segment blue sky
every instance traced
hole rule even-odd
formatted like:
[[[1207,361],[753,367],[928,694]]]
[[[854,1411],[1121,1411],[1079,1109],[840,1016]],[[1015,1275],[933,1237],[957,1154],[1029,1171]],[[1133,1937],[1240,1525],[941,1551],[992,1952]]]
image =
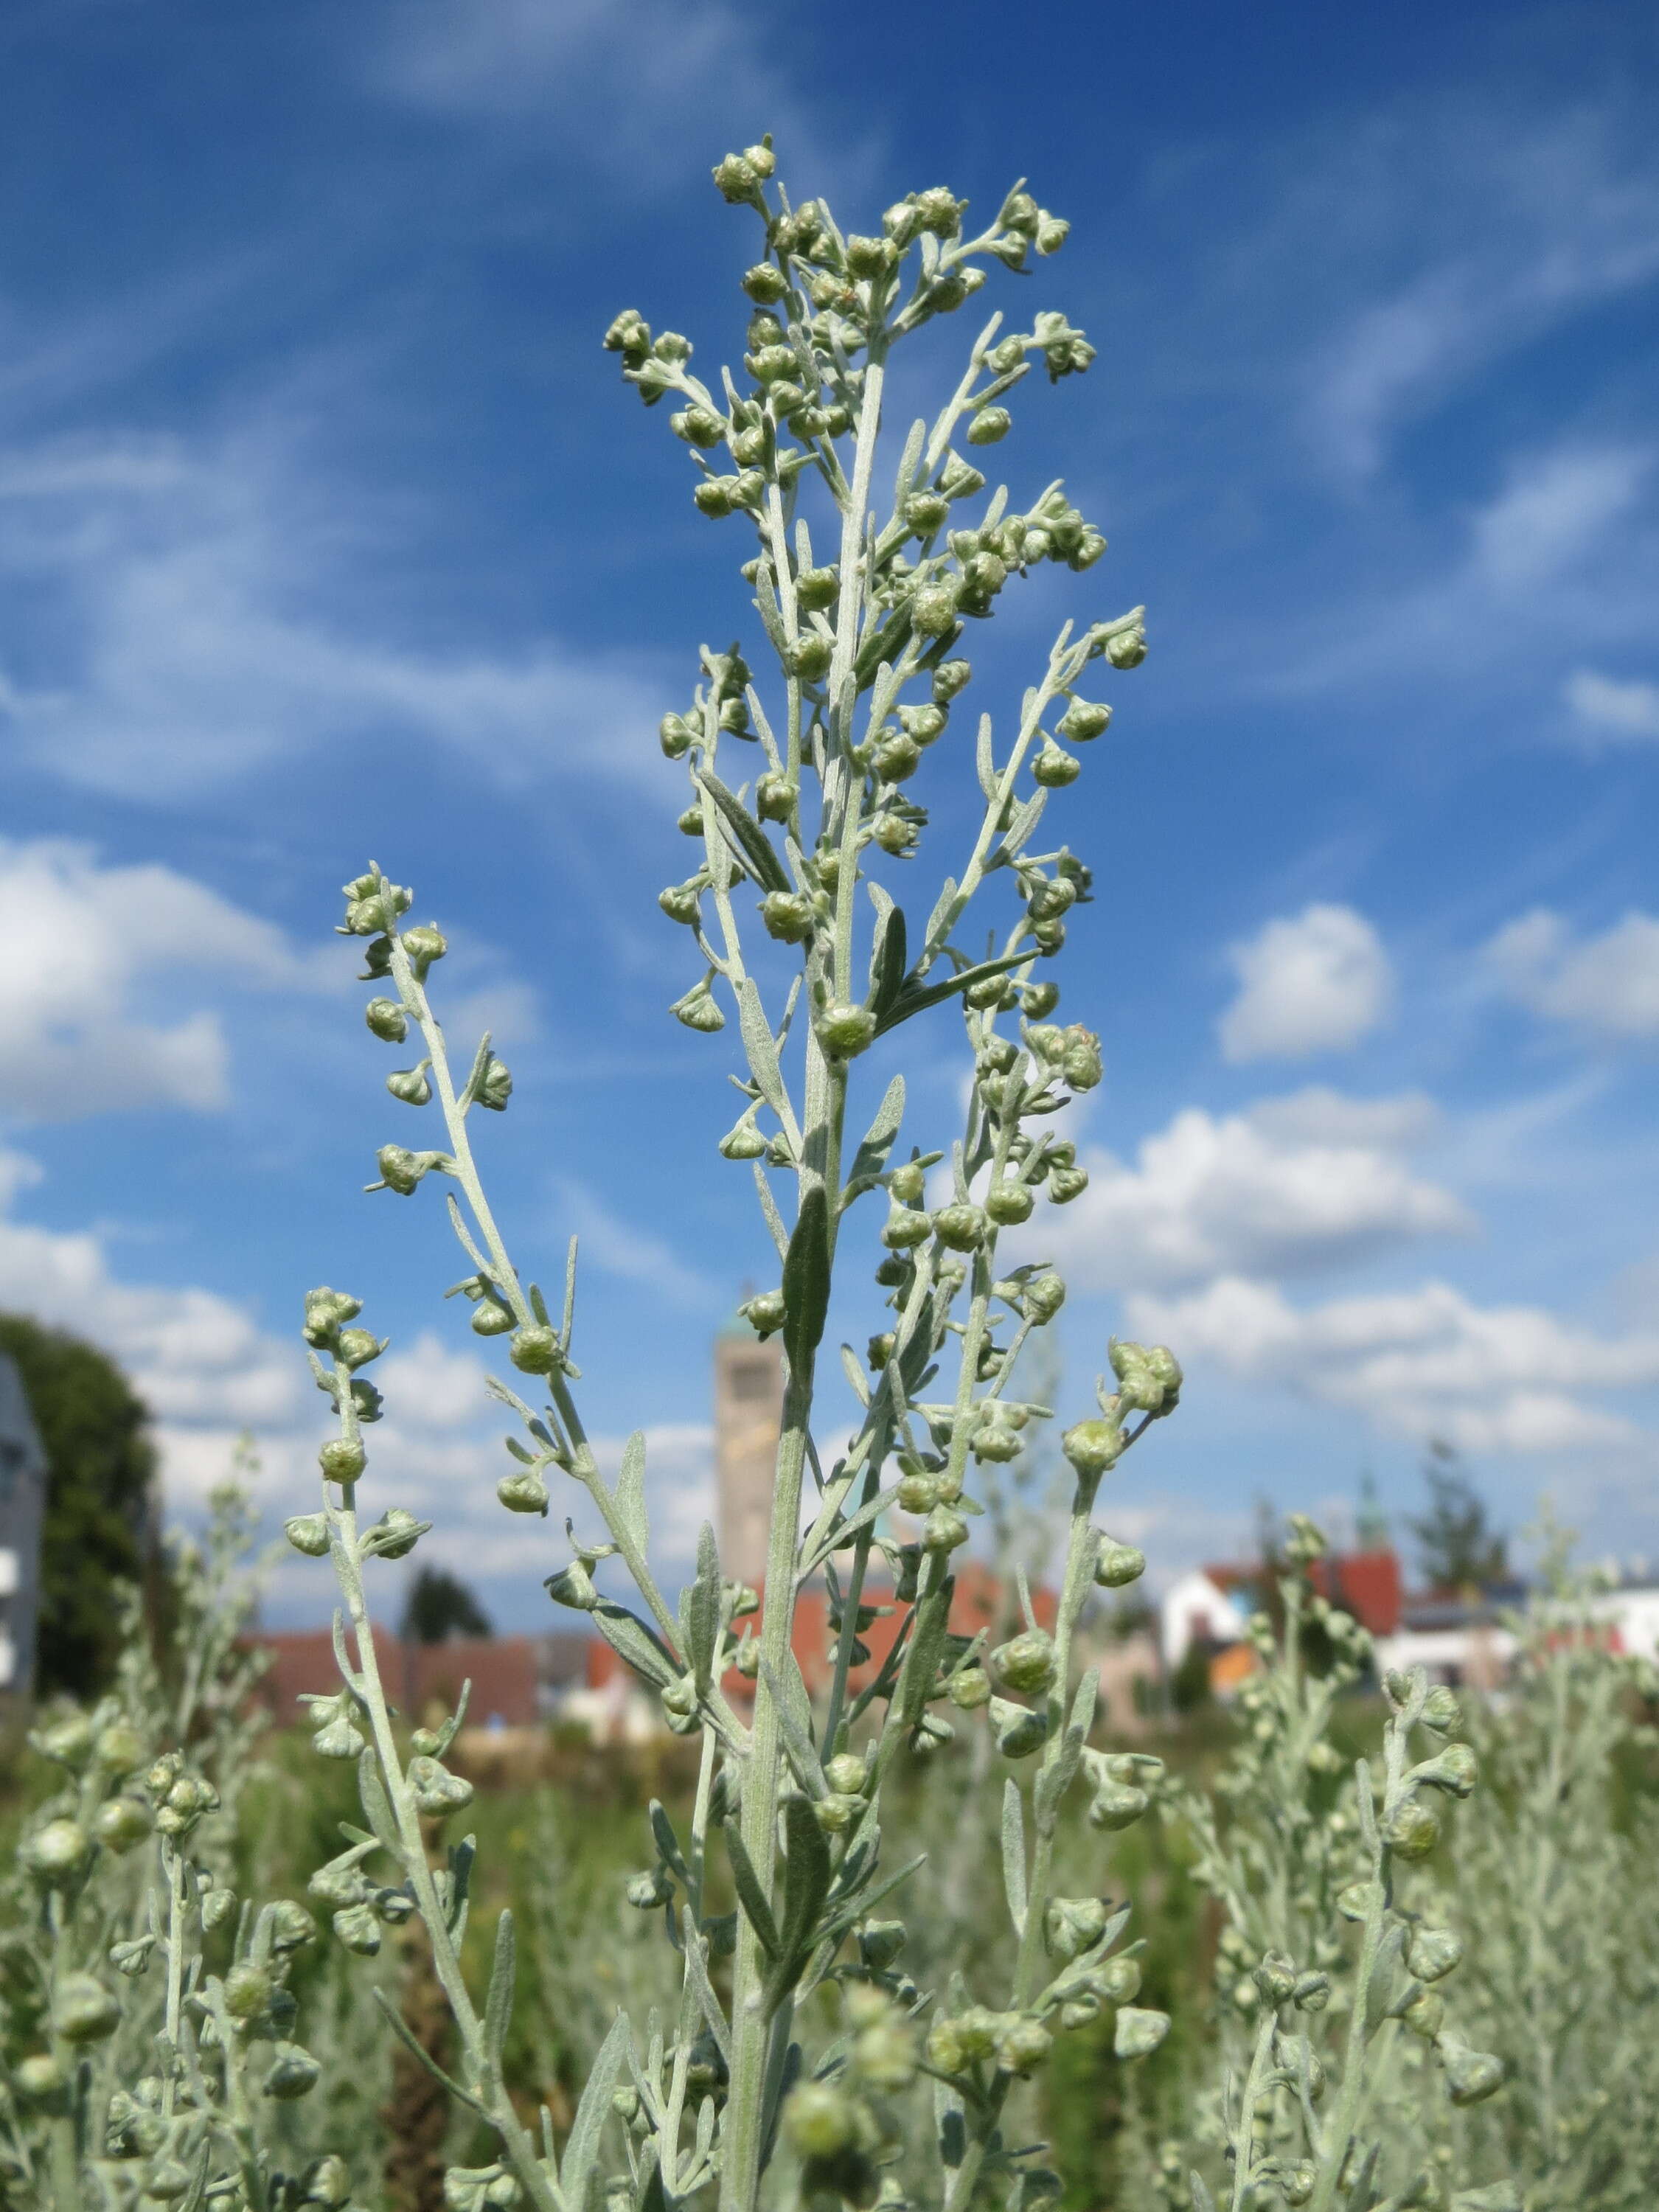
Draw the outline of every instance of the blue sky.
[[[707,179],[718,155],[771,128],[794,193],[825,192],[854,228],[904,191],[944,181],[984,205],[1022,173],[1074,231],[1017,306],[1063,305],[1100,348],[1091,375],[1033,395],[999,456],[1018,501],[1060,472],[1112,543],[1088,578],[1028,591],[986,630],[982,680],[1012,700],[1056,620],[1146,603],[1152,646],[1072,808],[1101,894],[1070,939],[1066,1009],[1106,1032],[1109,1074],[1078,1134],[1095,1180],[1045,1242],[1069,1273],[1066,1392],[1080,1401],[1112,1326],[1164,1333],[1191,1372],[1188,1398],[1121,1476],[1115,1520],[1165,1571],[1237,1540],[1261,1492],[1286,1506],[1350,1498],[1366,1465],[1397,1510],[1415,1504],[1423,1440],[1450,1437],[1511,1526],[1548,1490],[1598,1549],[1659,1553],[1659,1146],[1652,1113],[1659,1027],[1659,27],[1646,7],[1258,8],[825,10],[433,0],[342,9],[16,0],[0,21],[9,127],[0,152],[0,1294],[111,1344],[155,1404],[182,1512],[254,1427],[271,1504],[307,1503],[318,1415],[292,1333],[308,1284],[350,1285],[394,1341],[376,1485],[441,1514],[445,1556],[481,1581],[501,1620],[539,1626],[550,1565],[492,1502],[497,1455],[436,1204],[361,1196],[376,1145],[411,1132],[361,1024],[335,889],[373,854],[452,935],[443,979],[454,1026],[493,1025],[519,1088],[490,1144],[492,1181],[525,1263],[553,1276],[569,1231],[582,1234],[585,1405],[604,1438],[648,1429],[664,1545],[682,1547],[707,1503],[708,1336],[766,1252],[739,1178],[712,1150],[730,1117],[723,1051],[665,1018],[691,975],[653,892],[684,871],[655,720],[690,690],[696,646],[744,627],[735,544],[691,509],[683,454],[618,386],[598,335],[625,304],[731,354],[751,240]],[[961,1079],[958,1034],[942,1022],[912,1098],[941,1127]],[[323,1610],[320,1577],[295,1571],[276,1601],[295,1617]]]

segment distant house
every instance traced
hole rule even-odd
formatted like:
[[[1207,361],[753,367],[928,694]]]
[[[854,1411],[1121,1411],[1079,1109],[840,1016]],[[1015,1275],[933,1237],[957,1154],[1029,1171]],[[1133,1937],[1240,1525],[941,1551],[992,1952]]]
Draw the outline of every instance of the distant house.
[[[434,1705],[452,1711],[465,1683],[471,1682],[467,1723],[473,1727],[524,1727],[545,1719],[556,1711],[563,1694],[583,1681],[590,1639],[580,1632],[480,1638],[453,1638],[439,1644],[405,1644],[378,1623],[373,1631],[377,1662],[389,1698],[402,1714],[418,1723]],[[280,1726],[301,1719],[301,1694],[331,1692],[338,1684],[331,1638],[328,1632],[256,1633],[247,1641],[270,1654],[272,1663],[256,1692]]]

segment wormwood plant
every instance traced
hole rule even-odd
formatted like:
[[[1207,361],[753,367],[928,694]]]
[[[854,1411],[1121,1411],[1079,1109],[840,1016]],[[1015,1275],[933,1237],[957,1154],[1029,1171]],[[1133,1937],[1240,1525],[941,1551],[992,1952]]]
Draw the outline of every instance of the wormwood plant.
[[[586,1612],[702,1752],[694,1811],[684,1833],[652,1808],[653,1863],[631,1895],[663,1916],[678,1956],[678,1997],[607,2035],[560,2152],[549,2113],[529,2125],[509,2098],[501,2057],[515,1993],[515,1930],[504,1912],[483,1993],[462,1969],[473,1844],[431,1858],[427,1826],[464,1810],[470,1787],[444,1763],[462,1714],[405,1740],[396,1729],[367,1624],[374,1562],[408,1553],[426,1527],[395,1504],[365,1518],[366,1431],[381,1408],[364,1368],[384,1349],[351,1295],[317,1290],[304,1314],[318,1383],[338,1409],[319,1507],[289,1523],[298,1549],[331,1559],[343,1599],[337,1644],[343,1686],[312,1706],[319,1753],[358,1761],[365,1822],[325,1874],[341,1940],[364,1948],[392,1905],[424,1919],[460,2049],[451,2092],[482,2126],[486,2162],[449,2172],[447,2202],[579,2212],[602,2182],[610,2205],[673,2205],[715,2189],[726,2212],[748,2212],[763,2191],[868,2204],[892,2182],[905,2093],[931,2083],[939,2203],[1034,2198],[1051,2184],[1000,2129],[1011,2084],[1042,2066],[1054,2034],[1115,2005],[1119,2052],[1152,2049],[1167,2021],[1132,2002],[1139,1969],[1115,1948],[1127,1915],[1051,1891],[1060,1801],[1082,1780],[1105,1831],[1145,1809],[1144,1759],[1091,1747],[1094,1677],[1073,1681],[1073,1633],[1091,1589],[1133,1579],[1143,1562],[1092,1519],[1100,1481],[1180,1393],[1180,1368],[1164,1348],[1113,1343],[1114,1388],[1064,1434],[1073,1492],[1054,1629],[1026,1624],[995,1647],[951,1632],[952,1558],[968,1538],[976,1468],[1012,1460],[1048,1410],[1015,1390],[1016,1362],[1066,1296],[1048,1267],[999,1257],[1002,1235],[1085,1187],[1073,1147],[1044,1124],[1102,1076],[1097,1036],[1056,1022],[1052,966],[1091,872],[1044,823],[1112,714],[1082,689],[1145,658],[1141,610],[1062,629],[1007,727],[965,712],[969,639],[1008,587],[1049,566],[1091,570],[1105,540],[1053,483],[1017,511],[974,463],[1011,429],[1011,399],[1035,362],[1055,382],[1088,369],[1094,349],[1059,311],[1008,334],[994,315],[971,342],[956,385],[878,470],[885,389],[894,349],[980,290],[991,267],[1020,270],[1058,250],[1068,228],[1018,185],[981,230],[943,187],[909,195],[869,234],[844,235],[820,202],[788,203],[766,142],[719,164],[716,185],[757,227],[742,363],[704,382],[687,338],[621,313],[604,341],[647,407],[669,398],[702,514],[734,525],[774,678],[763,684],[737,648],[703,651],[694,697],[661,722],[662,750],[686,767],[690,872],[659,900],[693,948],[696,973],[673,1014],[711,1038],[736,1021],[742,1109],[719,1151],[750,1170],[780,1277],[744,1309],[758,1334],[781,1335],[787,1375],[764,1592],[731,1583],[704,1529],[695,1582],[672,1603],[652,1569],[640,1437],[611,1484],[597,1467],[578,1408],[574,1250],[555,1304],[521,1273],[489,1203],[473,1146],[474,1111],[506,1109],[513,1081],[486,1037],[459,1075],[428,989],[447,940],[375,866],[348,887],[343,933],[366,941],[369,1030],[420,1054],[387,1082],[396,1099],[441,1120],[437,1144],[382,1148],[379,1185],[404,1197],[438,1180],[469,1268],[456,1293],[526,1382],[491,1387],[518,1421],[497,1495],[509,1511],[546,1516],[555,1479],[585,1493],[605,1530],[549,1579],[556,1600]],[[964,1714],[1010,1764],[1000,1815],[1016,1966],[993,2007],[959,1975],[941,2001],[903,1972],[902,1867],[882,1858],[882,1791],[899,1765],[947,1738]],[[973,1071],[964,1127],[952,1143],[897,1150],[908,1109],[902,1075],[861,1103],[864,1055],[901,1028],[937,1059],[943,1021],[961,1022]],[[890,1318],[841,1363],[860,1412],[842,1449],[823,1450],[813,1419],[831,1289],[873,1231]],[[836,1639],[827,1703],[813,1711],[791,1647],[796,1599],[822,1575]],[[977,822],[921,898],[905,889],[923,850],[945,842],[920,800],[932,781],[976,791]],[[878,1579],[890,1579],[901,1633],[872,1680],[855,1682]],[[833,2039],[812,2051],[805,1999],[822,1988]],[[627,1574],[639,1610],[598,1589],[601,1561]]]
[[[248,1610],[241,1571],[251,1524],[244,1494],[233,1486],[219,1492],[205,1547],[185,1547],[173,1559],[174,1624],[165,1674],[152,1654],[134,1599],[126,1620],[116,1688],[93,1710],[58,1712],[31,1734],[32,1747],[59,1771],[61,1784],[27,1826],[0,1905],[0,2202],[11,2212],[99,2212],[131,2206],[258,2207],[263,2212],[347,2205],[352,2178],[346,2160],[323,2148],[295,2109],[340,2053],[325,2047],[321,2060],[301,2042],[289,1972],[317,1931],[311,1912],[292,1899],[256,1905],[232,1887],[235,1812],[249,1778],[252,1728],[246,1705],[260,1663],[238,1644]]]
[[[1463,1937],[1422,1907],[1408,1878],[1442,1844],[1443,1808],[1472,1795],[1480,1772],[1450,1691],[1428,1686],[1422,1669],[1386,1674],[1381,1760],[1350,1764],[1331,1739],[1338,1698],[1359,1680],[1372,1655],[1368,1632],[1312,1587],[1308,1570],[1326,1551],[1324,1536],[1304,1516],[1293,1516],[1277,1590],[1280,1620],[1258,1612],[1249,1632],[1263,1666],[1241,1692],[1241,1739],[1212,1796],[1188,1787],[1167,1793],[1168,1805],[1191,1839],[1193,1876],[1220,1905],[1218,1995],[1224,2078],[1221,2095],[1193,2094],[1180,2118],[1189,2136],[1165,2148],[1162,2180],[1169,2204],[1207,2212],[1218,2202],[1233,2212],[1277,2201],[1316,2212],[1520,2212],[1521,2195],[1510,2180],[1453,2191],[1444,2112],[1481,2105],[1504,2084],[1504,2063],[1456,2031],[1443,1987],[1463,1956]],[[1482,1916],[1477,1897],[1463,1892],[1460,1918],[1472,1931]],[[1216,2163],[1210,2144],[1224,2154],[1218,2197],[1211,2194]],[[1325,1647],[1322,1668],[1309,1663],[1316,1637]]]

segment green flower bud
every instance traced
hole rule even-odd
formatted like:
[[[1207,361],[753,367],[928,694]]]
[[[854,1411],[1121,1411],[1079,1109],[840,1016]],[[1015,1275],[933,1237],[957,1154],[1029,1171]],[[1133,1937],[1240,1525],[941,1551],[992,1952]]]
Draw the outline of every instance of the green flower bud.
[[[50,1887],[62,1887],[72,1881],[83,1869],[91,1850],[91,1842],[85,1830],[73,1820],[60,1818],[48,1821],[25,1838],[18,1855],[29,1871]]]
[[[935,533],[949,520],[949,501],[939,492],[923,490],[910,495],[904,502],[902,510],[902,519],[912,533],[918,538],[926,538]]]
[[[1078,1423],[1066,1431],[1061,1439],[1063,1453],[1074,1469],[1084,1477],[1096,1478],[1111,1470],[1128,1442],[1120,1425],[1103,1419],[1088,1419]]]
[[[1297,2209],[1310,2202],[1317,2184],[1316,2168],[1304,2161],[1281,2173],[1279,2185],[1285,2203]]]
[[[366,1465],[366,1451],[359,1439],[334,1437],[320,1446],[318,1456],[322,1471],[326,1479],[343,1484],[355,1482],[362,1474]]]
[[[993,1408],[988,1412],[975,1428],[969,1440],[969,1448],[976,1462],[1006,1465],[1018,1456],[1021,1448],[1018,1428],[1002,1414],[1001,1408]]]
[[[1425,1702],[1420,1717],[1423,1724],[1438,1733],[1446,1734],[1459,1725],[1461,1716],[1457,1702],[1452,1692],[1446,1686],[1439,1685],[1431,1689]]]
[[[337,2154],[329,2154],[313,2162],[301,2177],[305,2203],[325,2207],[325,2212],[338,2212],[348,2204],[350,2194],[350,2176],[344,2161]]]
[[[89,1718],[76,1711],[30,1732],[28,1740],[33,1748],[50,1760],[77,1771],[86,1765],[92,1753],[95,1733]]]
[[[788,820],[796,796],[795,787],[781,774],[769,773],[760,776],[756,789],[756,811],[761,820],[782,823]]]
[[[1407,2027],[1426,2040],[1432,2041],[1440,2033],[1443,2025],[1445,2010],[1444,2000],[1438,1991],[1425,1988],[1419,1991],[1403,2010],[1400,2017]]]
[[[1328,2002],[1331,1987],[1328,1975],[1320,1972],[1307,1972],[1297,1976],[1291,1990],[1291,2000],[1298,2010],[1316,2014],[1323,2012]]]
[[[1053,1899],[1048,1905],[1044,1920],[1044,1936],[1050,1953],[1069,1961],[1093,1947],[1103,1937],[1108,1917],[1106,1901],[1096,1897]]]
[[[246,1961],[232,1967],[223,1983],[225,2009],[233,2019],[246,2021],[266,2012],[276,1984],[267,1968]]]
[[[1107,641],[1105,647],[1106,656],[1111,665],[1120,670],[1130,670],[1140,665],[1146,656],[1146,641],[1144,628],[1137,623],[1133,628],[1120,631]]]
[[[1121,2058],[1132,2059],[1147,2056],[1160,2045],[1170,2027],[1170,2015],[1160,2011],[1124,2006],[1117,2012],[1114,2039],[1115,2054]]]
[[[1065,1167],[1052,1169],[1047,1179],[1047,1189],[1051,1200],[1056,1204],[1066,1204],[1082,1194],[1088,1185],[1089,1178],[1087,1171],[1079,1168]]]
[[[878,778],[888,784],[897,784],[915,772],[921,762],[921,747],[908,733],[897,732],[888,735],[876,748],[871,760]]]
[[[487,1296],[477,1304],[471,1313],[471,1328],[475,1334],[486,1338],[510,1333],[517,1327],[516,1318],[509,1309],[493,1297]]]
[[[981,1665],[975,1663],[958,1668],[946,1678],[945,1692],[951,1703],[960,1711],[974,1711],[982,1708],[991,1701],[993,1692],[989,1678]]]
[[[788,649],[786,655],[786,665],[789,672],[805,681],[816,681],[829,672],[833,655],[833,640],[819,631],[809,631],[799,636]]]
[[[1052,1637],[1039,1629],[1024,1632],[997,1648],[991,1655],[991,1664],[1005,1686],[1024,1695],[1047,1692],[1055,1678],[1054,1649]]]
[[[330,1548],[329,1526],[325,1515],[319,1512],[289,1519],[284,1524],[284,1533],[288,1541],[297,1551],[308,1557],[318,1558],[326,1556]]]
[[[359,1956],[374,1956],[381,1947],[382,1936],[380,1924],[370,1906],[358,1902],[333,1913],[331,1922],[334,1934],[346,1949]]]
[[[1336,1897],[1337,1909],[1345,1919],[1357,1923],[1365,1921],[1380,1895],[1376,1885],[1367,1880],[1348,1884]]]
[[[293,2101],[307,2095],[316,2085],[321,2073],[318,2062],[299,2045],[278,2041],[274,2046],[272,2063],[261,2084],[265,2094],[279,2101]]]
[[[1029,1185],[1016,1182],[1001,1182],[993,1185],[986,1198],[985,1209],[991,1220],[1000,1225],[1018,1224],[1030,1218],[1036,1200]]]
[[[835,568],[823,567],[800,571],[795,579],[795,590],[798,605],[806,612],[824,611],[836,602],[839,592],[839,576]]]
[[[984,1243],[987,1231],[987,1217],[980,1207],[969,1202],[955,1202],[940,1210],[934,1217],[934,1231],[940,1243],[954,1251],[969,1252],[976,1249]]]
[[[68,2084],[68,2075],[59,2061],[49,2054],[31,2054],[17,2063],[12,2073],[12,2081],[19,2094],[28,2102],[43,2103],[58,2094]]]
[[[1462,1942],[1451,1932],[1419,1925],[1411,1928],[1407,1953],[1410,1971],[1417,1979],[1426,1984],[1437,1982],[1455,1970],[1464,1955]]]
[[[379,1340],[369,1331],[359,1328],[350,1328],[341,1331],[336,1340],[334,1350],[342,1364],[353,1370],[372,1361],[386,1349],[387,1340]]]
[[[1112,1589],[1125,1587],[1137,1580],[1144,1574],[1146,1564],[1144,1553],[1136,1547],[1108,1540],[1102,1544],[1096,1564],[1095,1580],[1103,1587]]]
[[[365,1747],[365,1739],[351,1722],[342,1715],[319,1729],[313,1740],[313,1747],[320,1756],[333,1760],[355,1760]]]
[[[703,1034],[713,1034],[725,1028],[725,1016],[714,999],[706,978],[672,1005],[670,1010],[684,1026]]]
[[[67,1974],[58,1984],[52,2003],[53,2032],[62,2039],[76,2045],[106,2040],[119,2025],[122,2015],[119,2001],[93,1976],[82,1972]]]
[[[172,2203],[188,2196],[193,2185],[193,2178],[188,2167],[179,2160],[170,2156],[156,2160],[144,2175],[143,2196],[165,2203]]]
[[[991,445],[1000,441],[1007,433],[1012,425],[1012,417],[1006,408],[994,404],[981,407],[970,419],[966,433],[967,443],[976,447]]]
[[[364,1548],[375,1555],[393,1560],[406,1557],[413,1550],[425,1528],[413,1515],[398,1506],[388,1508],[365,1534]]]
[[[741,279],[742,288],[752,300],[763,306],[770,306],[782,300],[788,291],[788,282],[782,271],[769,263],[762,263],[750,267]]]
[[[580,1559],[547,1578],[544,1585],[556,1603],[578,1611],[592,1612],[599,1601],[599,1594],[587,1567]]]
[[[1419,1784],[1436,1788],[1460,1799],[1467,1799],[1473,1792],[1480,1778],[1477,1757],[1469,1746],[1460,1741],[1449,1744],[1436,1758],[1415,1769],[1413,1778]]]
[[[123,1776],[131,1773],[144,1762],[146,1747],[143,1739],[131,1723],[118,1719],[100,1729],[93,1746],[93,1764],[104,1772],[112,1776]]]
[[[508,1510],[520,1513],[545,1515],[549,1509],[550,1495],[544,1478],[538,1468],[521,1466],[499,1480],[496,1488],[498,1501]]]
[[[558,1372],[563,1363],[558,1336],[550,1326],[543,1323],[527,1323],[515,1329],[508,1352],[513,1364],[523,1372],[539,1375]]]
[[[1038,2020],[1024,2014],[1011,2017],[997,2036],[996,2051],[999,2070],[1022,2076],[1030,2073],[1048,2057],[1053,2046],[1053,2035]]]
[[[418,1810],[428,1816],[446,1817],[465,1808],[472,1800],[474,1790],[471,1783],[447,1771],[435,1758],[419,1754],[409,1762],[408,1778]]]
[[[955,584],[943,580],[924,585],[914,592],[908,603],[912,626],[920,635],[932,637],[946,635],[956,627],[958,590]]]
[[[435,1162],[437,1154],[416,1153],[393,1144],[380,1147],[376,1157],[382,1180],[386,1187],[402,1195],[411,1194]]]
[[[937,740],[947,726],[948,715],[945,708],[937,702],[899,708],[899,716],[904,732],[920,746],[925,747]]]
[[[778,941],[793,944],[805,942],[812,933],[814,916],[811,901],[802,894],[782,891],[769,892],[760,905],[760,913],[768,934]]]
[[[395,1098],[415,1106],[423,1106],[430,1102],[432,1096],[431,1085],[422,1068],[395,1072],[386,1078],[386,1088]]]
[[[418,977],[423,980],[430,966],[447,953],[447,941],[434,924],[421,924],[405,931],[401,941]]]
[[[1462,2108],[1484,2100],[1503,2085],[1506,2071],[1502,2059],[1495,2056],[1476,2051],[1447,2036],[1441,2037],[1437,2047],[1445,2069],[1449,2095],[1453,2103]]]
[[[820,1826],[828,1833],[841,1833],[849,1827],[863,1809],[861,1799],[855,1795],[832,1791],[828,1796],[813,1801],[812,1811]]]
[[[924,1522],[921,1539],[922,1547],[931,1553],[947,1553],[966,1541],[969,1533],[966,1522],[952,1508],[941,1504],[933,1508]]]
[[[658,895],[658,906],[668,919],[684,926],[694,926],[699,920],[701,893],[704,884],[696,877],[679,884],[665,887]]]
[[[307,1342],[319,1350],[331,1346],[342,1325],[357,1317],[362,1309],[361,1300],[324,1286],[306,1294],[302,1335]]]
[[[108,1798],[99,1808],[94,1820],[94,1832],[98,1840],[119,1856],[143,1843],[152,1832],[153,1818],[149,1808],[138,1800],[124,1795]]]
[[[754,1295],[739,1305],[738,1311],[750,1322],[763,1340],[781,1328],[787,1312],[781,1288]]]
[[[1139,1819],[1147,1809],[1151,1801],[1147,1792],[1137,1784],[1107,1778],[1103,1780],[1088,1809],[1089,1822],[1097,1828],[1115,1832],[1127,1827]]]
[[[1120,1956],[1103,1962],[1091,1978],[1102,1998],[1120,2006],[1130,2003],[1139,1992],[1142,1978],[1140,1960],[1133,1956]]]
[[[988,1718],[1000,1753],[1010,1760],[1028,1757],[1045,1743],[1048,1734],[1048,1717],[1046,1711],[1035,1711],[993,1695],[987,1706]]]
[[[1103,1072],[1098,1036],[1080,1024],[1073,1024],[1065,1031],[1066,1047],[1061,1061],[1062,1074],[1069,1087],[1077,1092],[1094,1088],[1100,1083]]]
[[[723,198],[731,205],[757,201],[759,198],[760,174],[744,155],[729,153],[712,171],[713,179]]]
[[[895,1205],[890,1210],[881,1233],[882,1243],[889,1249],[896,1251],[908,1250],[927,1241],[933,1232],[933,1219],[926,1211]]]
[[[831,2160],[854,2146],[860,2130],[859,2107],[845,2091],[827,2081],[810,2081],[799,2084],[789,2095],[783,2108],[783,2130],[792,2149],[802,2160]]]
[[[725,436],[726,426],[722,417],[700,404],[671,415],[670,426],[675,435],[685,442],[697,447],[706,449],[717,446]]]
[[[605,349],[621,351],[626,356],[646,354],[651,343],[649,326],[637,311],[630,308],[619,313],[607,328],[602,342]]]
[[[865,1051],[874,1038],[876,1017],[866,1007],[848,1003],[833,1003],[823,1009],[814,1023],[815,1034],[827,1057],[837,1060],[848,1060]]]
[[[671,713],[664,715],[659,726],[659,737],[660,748],[665,757],[672,760],[683,758],[700,732],[691,722],[678,714]],[[701,827],[701,811],[698,809],[698,826]]]
[[[1439,1839],[1441,1825],[1437,1814],[1413,1796],[1400,1804],[1382,1826],[1382,1838],[1396,1856],[1409,1862],[1422,1860],[1432,1851]]]
[[[267,1908],[268,1922],[273,1948],[280,1954],[287,1954],[301,1948],[315,1940],[316,1929],[313,1917],[302,1905],[291,1899],[279,1899]]]
[[[1104,732],[1111,720],[1112,710],[1109,706],[1074,699],[1057,727],[1059,735],[1073,743],[1092,740]]]

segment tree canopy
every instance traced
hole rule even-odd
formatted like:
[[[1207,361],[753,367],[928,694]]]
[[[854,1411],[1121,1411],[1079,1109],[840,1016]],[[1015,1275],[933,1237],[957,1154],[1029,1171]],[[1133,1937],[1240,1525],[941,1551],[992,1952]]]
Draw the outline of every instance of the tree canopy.
[[[422,1567],[416,1574],[410,1589],[403,1617],[402,1632],[404,1640],[426,1644],[441,1644],[453,1636],[487,1637],[492,1633],[492,1623],[469,1586],[442,1567]]]
[[[1417,1547],[1420,1572],[1428,1588],[1446,1590],[1478,1589],[1504,1580],[1509,1573],[1507,1536],[1492,1524],[1487,1507],[1453,1446],[1432,1439],[1422,1473],[1430,1495],[1426,1511],[1407,1521]]]
[[[145,1407],[115,1361],[94,1346],[26,1316],[0,1315],[0,1350],[15,1360],[44,1449],[48,1471],[43,1529],[36,1682],[40,1693],[95,1694],[110,1678],[122,1640],[122,1592],[147,1585],[156,1570],[156,1458]]]

